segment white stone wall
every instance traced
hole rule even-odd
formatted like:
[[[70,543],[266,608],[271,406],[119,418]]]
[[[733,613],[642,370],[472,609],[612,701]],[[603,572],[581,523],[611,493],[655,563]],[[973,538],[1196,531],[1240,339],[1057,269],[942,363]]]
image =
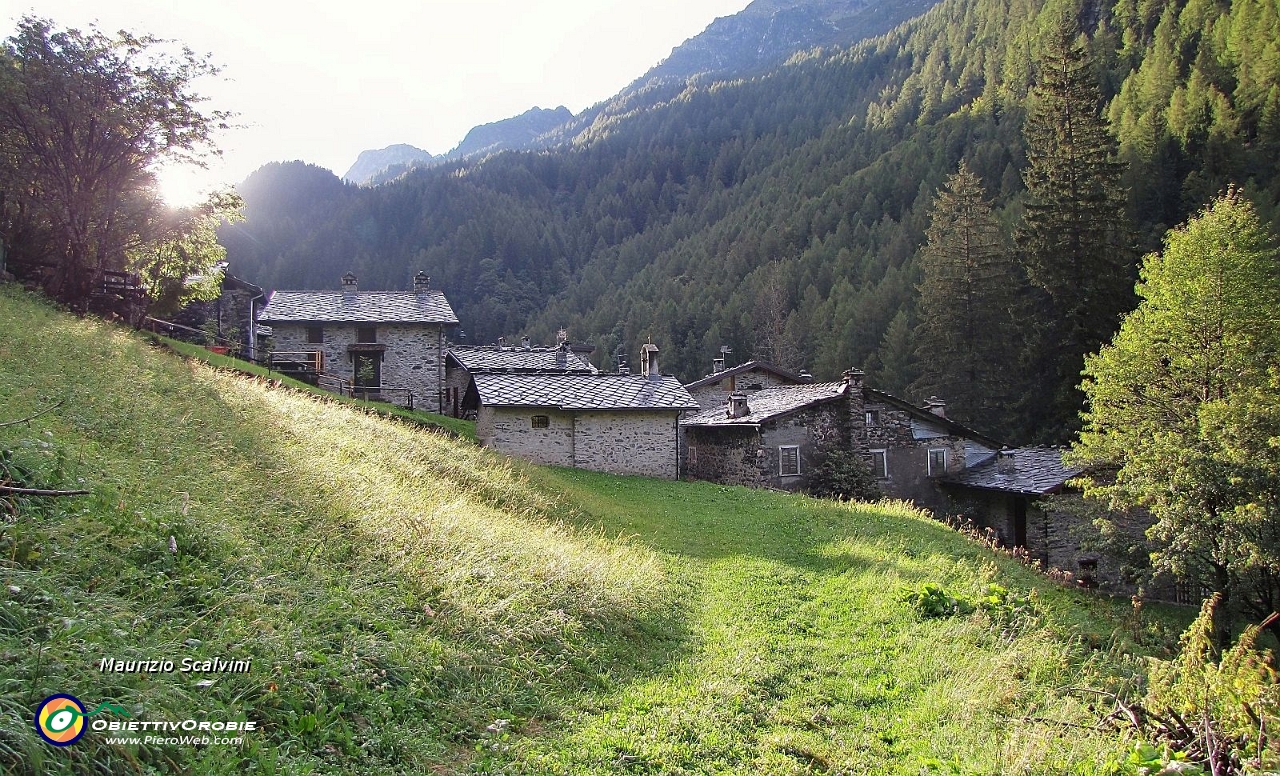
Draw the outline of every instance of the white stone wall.
[[[481,407],[477,420],[477,435],[484,446],[540,464],[567,466],[620,474],[633,474],[673,479],[677,476],[676,411],[599,411],[568,413],[546,408],[503,408]],[[548,416],[548,429],[533,428],[532,419],[536,415]]]
[[[436,412],[440,410],[440,394],[444,371],[443,348],[444,340],[443,327],[435,324],[382,324],[376,326],[377,342],[387,346],[382,354],[381,385],[392,388],[408,388],[413,392],[415,408]],[[319,344],[307,343],[307,325],[275,324],[273,328],[273,352],[324,351],[326,373],[354,382],[354,360],[347,347],[356,343],[358,326],[354,324],[323,324],[324,342]],[[399,403],[405,402],[401,392],[387,393],[384,398]]]
[[[483,445],[507,454],[545,465],[574,466],[574,418],[572,414],[548,408],[496,408],[481,406],[477,418],[477,436]],[[536,415],[546,415],[550,421],[547,429],[532,428],[532,417]]]

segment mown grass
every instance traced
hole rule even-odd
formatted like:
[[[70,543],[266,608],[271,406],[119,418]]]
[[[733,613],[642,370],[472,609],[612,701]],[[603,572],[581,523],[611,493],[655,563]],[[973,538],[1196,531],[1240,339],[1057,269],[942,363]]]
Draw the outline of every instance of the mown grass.
[[[1082,682],[1118,682],[1134,670],[1137,651],[1166,647],[1178,623],[1052,585],[901,505],[851,506],[701,483],[677,483],[526,466],[427,430],[165,354],[131,333],[63,315],[12,290],[0,289],[0,422],[26,417],[62,400],[64,405],[26,424],[0,428],[0,445],[44,484],[88,488],[88,498],[13,502],[0,531],[0,762],[14,772],[489,773],[1095,773],[1118,744],[1110,734],[1081,730],[1097,717],[1067,687]],[[97,732],[62,750],[39,741],[30,717],[42,697],[68,692],[93,705],[111,698],[141,720],[249,719],[261,726],[238,747],[118,746]],[[925,620],[899,599],[899,589],[932,581],[975,596],[991,581],[1036,594],[1035,612]],[[189,656],[253,659],[245,675],[103,674],[94,667],[100,658],[179,658]]]

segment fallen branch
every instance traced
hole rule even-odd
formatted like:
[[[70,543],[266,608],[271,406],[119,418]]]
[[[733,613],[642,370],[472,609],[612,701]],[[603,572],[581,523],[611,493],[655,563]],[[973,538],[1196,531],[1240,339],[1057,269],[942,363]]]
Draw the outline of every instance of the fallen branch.
[[[4,485],[0,485],[0,493],[4,493],[29,496],[56,497],[86,495],[92,492],[88,490],[56,490],[33,488],[27,488]]]
[[[47,408],[25,418],[11,421],[0,422],[0,428],[19,425],[27,423],[60,407],[65,403],[65,398]]]

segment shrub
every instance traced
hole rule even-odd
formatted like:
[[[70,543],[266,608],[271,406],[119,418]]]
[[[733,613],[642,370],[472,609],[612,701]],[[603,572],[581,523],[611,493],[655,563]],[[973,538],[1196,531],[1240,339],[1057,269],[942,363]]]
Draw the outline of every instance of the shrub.
[[[872,473],[868,463],[861,454],[848,450],[836,450],[827,454],[824,460],[812,473],[809,480],[809,491],[812,495],[843,500],[866,501],[876,501],[882,497],[878,482]]]

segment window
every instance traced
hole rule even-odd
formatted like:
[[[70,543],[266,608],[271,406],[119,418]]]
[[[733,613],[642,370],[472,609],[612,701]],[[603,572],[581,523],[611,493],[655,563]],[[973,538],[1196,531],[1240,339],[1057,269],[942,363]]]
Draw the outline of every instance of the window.
[[[880,414],[879,410],[867,410],[865,414],[866,426],[880,426]]]
[[[940,476],[946,474],[947,468],[947,450],[944,448],[934,448],[929,450],[928,455],[928,462],[929,476]]]
[[[357,343],[377,343],[377,332],[376,327],[357,327]]]
[[[322,344],[324,341],[324,331],[322,326],[307,326],[307,344]]]
[[[800,459],[798,446],[779,446],[779,453],[780,476],[796,476],[800,474]]]
[[[531,419],[531,427],[534,429],[549,429],[549,416],[545,415],[534,415]]]
[[[888,477],[887,456],[887,450],[883,449],[870,450],[871,460],[871,470],[873,475],[877,478],[884,479]]]

